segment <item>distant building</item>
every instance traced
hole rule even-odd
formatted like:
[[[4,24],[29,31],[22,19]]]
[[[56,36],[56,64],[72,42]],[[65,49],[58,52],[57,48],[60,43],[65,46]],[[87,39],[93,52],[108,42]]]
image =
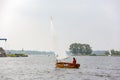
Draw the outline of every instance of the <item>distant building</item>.
[[[4,49],[1,47],[0,48],[0,57],[6,57],[6,53]]]

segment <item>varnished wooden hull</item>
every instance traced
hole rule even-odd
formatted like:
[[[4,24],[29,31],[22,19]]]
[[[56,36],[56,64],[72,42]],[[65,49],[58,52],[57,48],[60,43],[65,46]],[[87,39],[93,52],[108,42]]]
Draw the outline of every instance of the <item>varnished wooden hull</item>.
[[[80,66],[80,64],[73,65],[72,63],[62,62],[57,62],[56,64],[56,68],[79,68]]]

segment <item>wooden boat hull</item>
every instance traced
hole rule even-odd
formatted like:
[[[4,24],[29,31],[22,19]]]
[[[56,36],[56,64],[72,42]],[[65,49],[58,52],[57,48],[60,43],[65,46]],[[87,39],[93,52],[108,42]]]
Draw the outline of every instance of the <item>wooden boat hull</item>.
[[[57,62],[56,64],[56,68],[79,68],[80,66],[80,64],[77,64],[75,65],[71,63],[63,62]]]

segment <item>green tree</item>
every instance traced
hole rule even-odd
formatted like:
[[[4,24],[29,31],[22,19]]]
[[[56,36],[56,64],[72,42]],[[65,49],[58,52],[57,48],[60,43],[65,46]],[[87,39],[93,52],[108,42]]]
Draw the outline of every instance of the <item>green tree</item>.
[[[90,45],[86,44],[85,46],[86,48],[85,52],[86,50],[86,54],[91,54],[92,53],[92,49],[91,49]]]
[[[78,44],[77,43],[73,43],[72,45],[71,43],[69,50],[70,48],[71,53],[76,54],[78,54]]]
[[[77,43],[73,43],[71,44],[69,49],[71,53],[76,55],[80,54],[84,55],[82,54],[88,55],[92,53],[92,50],[89,44],[85,44]]]
[[[104,54],[108,56],[110,54],[109,51],[105,51],[105,53]]]
[[[111,53],[112,54],[116,53],[115,52],[112,48]]]
[[[120,51],[115,51],[113,48],[111,51],[112,55],[119,56],[120,56]]]

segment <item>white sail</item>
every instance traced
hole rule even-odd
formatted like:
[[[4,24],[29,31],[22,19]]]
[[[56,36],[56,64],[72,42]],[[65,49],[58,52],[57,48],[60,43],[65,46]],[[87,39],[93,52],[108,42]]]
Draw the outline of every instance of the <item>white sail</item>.
[[[111,54],[111,50],[109,50],[109,55],[107,56],[111,56],[112,52]]]
[[[52,41],[53,47],[55,54],[55,56],[57,60],[61,60],[67,58],[68,57],[67,53],[59,48],[58,43],[59,42],[57,37],[57,33],[56,33],[53,23],[53,19],[51,15],[51,27]]]
[[[55,56],[57,60],[61,60],[65,59],[69,57],[66,52],[62,51],[55,51]]]

